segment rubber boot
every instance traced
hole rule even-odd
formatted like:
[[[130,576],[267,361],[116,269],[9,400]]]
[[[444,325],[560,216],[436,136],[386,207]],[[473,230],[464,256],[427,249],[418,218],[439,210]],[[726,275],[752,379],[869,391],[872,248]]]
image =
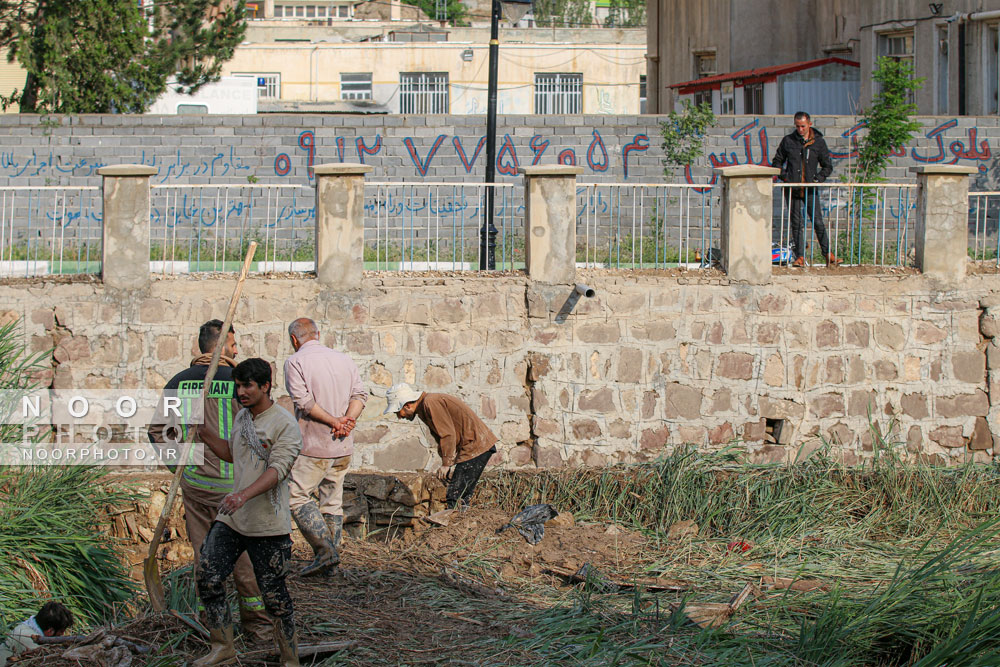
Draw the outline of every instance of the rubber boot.
[[[298,658],[297,631],[293,633],[293,637],[289,640],[285,635],[282,622],[279,620],[274,621],[274,639],[278,649],[280,657],[280,665],[283,667],[300,667],[300,663]]]
[[[240,601],[240,627],[245,639],[249,636],[256,642],[265,642],[271,639],[271,630],[273,623],[271,619],[263,609],[256,609],[250,608],[244,604],[242,598]]]
[[[335,548],[339,550],[341,544],[343,529],[343,515],[335,515],[323,514],[324,518],[332,537]]]
[[[315,554],[314,560],[300,571],[300,576],[305,577],[323,575],[339,563],[339,557],[330,532],[316,503],[310,502],[297,508],[292,514],[299,529],[303,536],[313,549]]]
[[[233,628],[231,625],[220,628],[210,629],[210,650],[208,654],[197,660],[193,663],[194,667],[207,667],[215,665],[221,665],[230,663],[236,657],[236,653],[233,636]]]

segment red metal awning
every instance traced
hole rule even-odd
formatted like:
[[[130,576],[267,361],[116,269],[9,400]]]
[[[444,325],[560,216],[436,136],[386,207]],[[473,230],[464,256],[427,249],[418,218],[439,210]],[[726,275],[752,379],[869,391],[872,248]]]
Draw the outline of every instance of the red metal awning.
[[[703,91],[720,89],[722,83],[732,81],[739,85],[744,85],[774,81],[778,76],[794,72],[813,68],[835,63],[859,68],[859,63],[836,57],[824,58],[746,70],[730,73],[720,74],[675,84],[671,84],[669,88],[678,89],[678,94],[684,95]]]

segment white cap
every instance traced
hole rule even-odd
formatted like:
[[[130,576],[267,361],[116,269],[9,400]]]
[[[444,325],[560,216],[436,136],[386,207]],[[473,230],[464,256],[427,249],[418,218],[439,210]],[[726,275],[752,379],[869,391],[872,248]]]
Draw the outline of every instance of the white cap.
[[[386,395],[387,403],[387,408],[383,414],[396,413],[407,403],[418,400],[422,393],[414,389],[409,384],[403,383],[399,383],[390,387]]]

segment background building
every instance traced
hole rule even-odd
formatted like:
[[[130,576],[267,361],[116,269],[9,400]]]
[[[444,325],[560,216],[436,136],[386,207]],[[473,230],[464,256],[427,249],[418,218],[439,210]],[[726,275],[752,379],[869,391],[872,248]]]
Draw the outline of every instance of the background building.
[[[1000,0],[948,0],[930,3],[920,0],[831,0],[804,4],[793,0],[650,0],[648,7],[648,112],[665,113],[674,107],[680,84],[696,79],[835,56],[860,63],[860,107],[868,105],[876,91],[871,75],[879,56],[911,61],[924,86],[913,97],[921,115],[990,115],[1000,113]]]
[[[700,78],[835,56],[848,60],[857,60],[861,0],[827,0],[823,2],[798,2],[794,0],[650,0],[647,7],[648,113],[667,113],[673,108],[677,93],[672,85]]]
[[[289,42],[275,37],[275,29],[251,30],[245,43],[225,66],[224,76],[252,76],[260,81],[260,111],[342,111],[417,114],[482,114],[486,112],[488,69],[488,30],[472,28],[447,29],[398,24],[383,32],[379,27],[368,28],[366,36],[331,34],[301,28],[299,34],[314,40]],[[500,40],[498,112],[504,114],[639,114],[641,83],[645,68],[644,29],[503,29]],[[412,36],[433,36],[433,40],[414,41]]]

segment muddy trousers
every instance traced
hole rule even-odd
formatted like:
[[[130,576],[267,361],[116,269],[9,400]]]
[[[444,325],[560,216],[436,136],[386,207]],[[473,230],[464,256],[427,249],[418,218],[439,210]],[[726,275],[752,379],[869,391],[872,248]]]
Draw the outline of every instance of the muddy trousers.
[[[272,621],[265,612],[263,602],[255,578],[253,569],[248,557],[244,554],[238,559],[233,572],[233,578],[239,597],[240,615],[244,633],[249,631],[259,638],[270,637]],[[218,512],[218,506],[225,494],[213,494],[191,489],[182,483],[184,514],[187,531],[195,554],[200,554],[202,545],[214,519]],[[195,557],[194,569],[196,581],[199,568],[199,558]],[[203,610],[203,606],[199,600],[199,616]]]
[[[266,610],[275,620],[280,620],[286,639],[291,640],[295,631],[292,601],[286,585],[286,578],[290,567],[292,542],[289,535],[265,536],[259,537],[243,535],[222,522],[214,521],[202,546],[197,581],[198,594],[204,604],[206,624],[210,630],[232,625],[231,611],[226,599],[225,581],[232,572],[239,557],[245,552],[249,557]]]
[[[804,218],[807,214],[812,222],[814,232],[824,258],[829,254],[829,243],[827,231],[823,218],[821,197],[818,188],[798,188],[805,191],[804,195],[800,197],[794,196],[793,188],[784,188],[784,206],[789,215],[790,221],[790,231],[792,250],[795,258],[803,257],[805,253],[804,232]]]
[[[489,460],[497,451],[495,445],[492,448],[475,458],[456,464],[453,470],[446,494],[446,505],[449,510],[459,505],[468,506],[476,486]]]

